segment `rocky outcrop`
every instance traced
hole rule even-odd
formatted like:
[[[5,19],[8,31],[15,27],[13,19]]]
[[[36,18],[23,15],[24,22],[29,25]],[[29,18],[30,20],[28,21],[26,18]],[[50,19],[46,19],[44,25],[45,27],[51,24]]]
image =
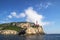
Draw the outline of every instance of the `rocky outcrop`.
[[[36,34],[36,32],[34,28],[30,27],[26,30],[26,34]]]
[[[41,27],[35,28],[30,27],[26,30],[26,34],[42,34],[43,33],[44,35],[43,29]]]
[[[0,34],[9,35],[13,34],[14,35],[18,34],[18,32],[14,30],[0,30]]]
[[[21,24],[16,24],[16,26],[26,29],[25,28],[31,27],[31,24],[29,23],[19,23]]]
[[[31,25],[30,23],[21,23],[19,26],[24,29],[25,29],[27,30],[22,30],[22,31],[18,33],[23,34],[25,33],[26,34],[44,34],[44,32],[42,26],[36,25],[35,24]],[[24,31],[25,31],[25,32],[24,33]]]

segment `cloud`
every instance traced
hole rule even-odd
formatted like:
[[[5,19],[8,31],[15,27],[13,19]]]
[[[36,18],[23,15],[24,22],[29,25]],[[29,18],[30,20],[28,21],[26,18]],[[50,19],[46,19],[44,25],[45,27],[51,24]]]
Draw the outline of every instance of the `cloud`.
[[[17,15],[17,13],[15,12],[11,12],[11,14],[7,17],[10,18],[14,18],[12,17],[19,18],[25,17],[25,14],[23,13],[21,13]]]
[[[32,6],[31,8],[30,6],[29,8],[25,10],[25,14],[27,17],[26,16],[26,21],[31,22],[37,23],[35,22],[38,21],[38,24],[43,25],[49,24],[49,22],[44,22],[42,21],[44,17],[44,16],[38,13],[37,11],[33,10]]]
[[[25,16],[25,21],[36,23],[36,21],[37,21],[39,25],[47,25],[51,23],[47,22],[44,22],[42,21],[44,18],[45,17],[33,9],[33,7],[29,7],[22,13],[17,14],[16,12],[11,12],[11,14],[7,17],[10,18],[14,18],[12,17],[19,18],[24,18]]]
[[[45,8],[47,8],[51,5],[53,4],[49,2],[47,2],[45,6]]]
[[[10,15],[8,15],[8,18],[12,18],[12,16]]]
[[[36,11],[34,11],[32,7],[30,7],[26,10],[25,11],[26,17],[27,15],[26,21],[34,22],[34,24],[37,20],[40,24],[41,23],[43,16],[38,14]]]
[[[11,12],[11,16],[17,17],[15,16],[17,16],[16,12]]]
[[[23,13],[20,13],[19,15],[20,17],[24,17],[27,16]]]
[[[35,6],[38,7],[40,9],[45,9],[52,5],[52,3],[50,2],[45,2],[43,4],[43,2]]]

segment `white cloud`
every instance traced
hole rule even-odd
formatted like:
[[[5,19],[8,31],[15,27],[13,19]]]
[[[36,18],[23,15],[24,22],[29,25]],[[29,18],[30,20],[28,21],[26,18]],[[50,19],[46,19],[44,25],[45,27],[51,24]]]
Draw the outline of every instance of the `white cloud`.
[[[35,23],[35,22],[40,20],[41,21],[43,17],[44,16],[40,15],[35,11],[34,11],[32,7],[29,7],[26,11],[25,9],[25,13],[27,16],[27,20],[28,20]]]
[[[8,18],[12,18],[12,16],[10,15],[8,15]]]
[[[45,6],[45,8],[47,8],[51,5],[53,4],[49,2],[47,2]]]
[[[23,13],[21,13],[17,15],[17,13],[15,12],[11,12],[11,13],[8,17],[8,18],[12,18],[13,17],[18,18],[25,17],[25,14]]]
[[[23,13],[20,13],[19,15],[20,17],[24,17],[27,16]]]
[[[43,3],[43,2],[35,6],[38,7],[39,9],[43,9],[47,8],[53,4],[50,2],[45,2]]]
[[[37,20],[38,22],[38,24],[43,25],[47,25],[51,23],[47,22],[44,22],[42,21],[44,17],[44,16],[37,12],[38,11],[33,10],[33,7],[31,7],[27,8],[22,14],[21,12],[18,16],[16,12],[11,12],[11,14],[7,17],[12,18],[13,17],[18,18],[22,18],[27,17],[25,19],[26,21],[36,23]]]
[[[11,12],[11,15],[15,17],[16,16],[17,16],[16,12]]]
[[[27,17],[26,20],[27,21],[36,23],[37,20],[38,22],[38,24],[43,25],[45,25],[49,23],[50,22],[42,22],[42,19],[45,17],[43,15],[37,14],[39,13],[34,10],[32,9],[34,8],[30,7],[29,8],[25,10],[25,13]]]

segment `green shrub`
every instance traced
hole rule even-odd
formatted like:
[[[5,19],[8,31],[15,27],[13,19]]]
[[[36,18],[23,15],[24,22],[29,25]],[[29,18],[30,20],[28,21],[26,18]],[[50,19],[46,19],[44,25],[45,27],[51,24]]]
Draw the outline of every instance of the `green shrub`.
[[[11,30],[20,31],[22,28],[15,26],[8,26],[2,30]]]

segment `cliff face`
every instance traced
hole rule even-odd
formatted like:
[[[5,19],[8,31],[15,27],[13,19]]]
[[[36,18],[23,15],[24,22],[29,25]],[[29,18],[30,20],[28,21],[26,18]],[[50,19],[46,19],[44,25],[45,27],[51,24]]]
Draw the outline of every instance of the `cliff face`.
[[[30,27],[26,30],[26,34],[44,34],[44,32],[42,28],[41,27],[35,28]]]
[[[44,34],[44,32],[42,26],[37,25],[29,23],[23,23],[19,25],[21,28],[26,29],[25,31],[26,33],[24,34]]]

